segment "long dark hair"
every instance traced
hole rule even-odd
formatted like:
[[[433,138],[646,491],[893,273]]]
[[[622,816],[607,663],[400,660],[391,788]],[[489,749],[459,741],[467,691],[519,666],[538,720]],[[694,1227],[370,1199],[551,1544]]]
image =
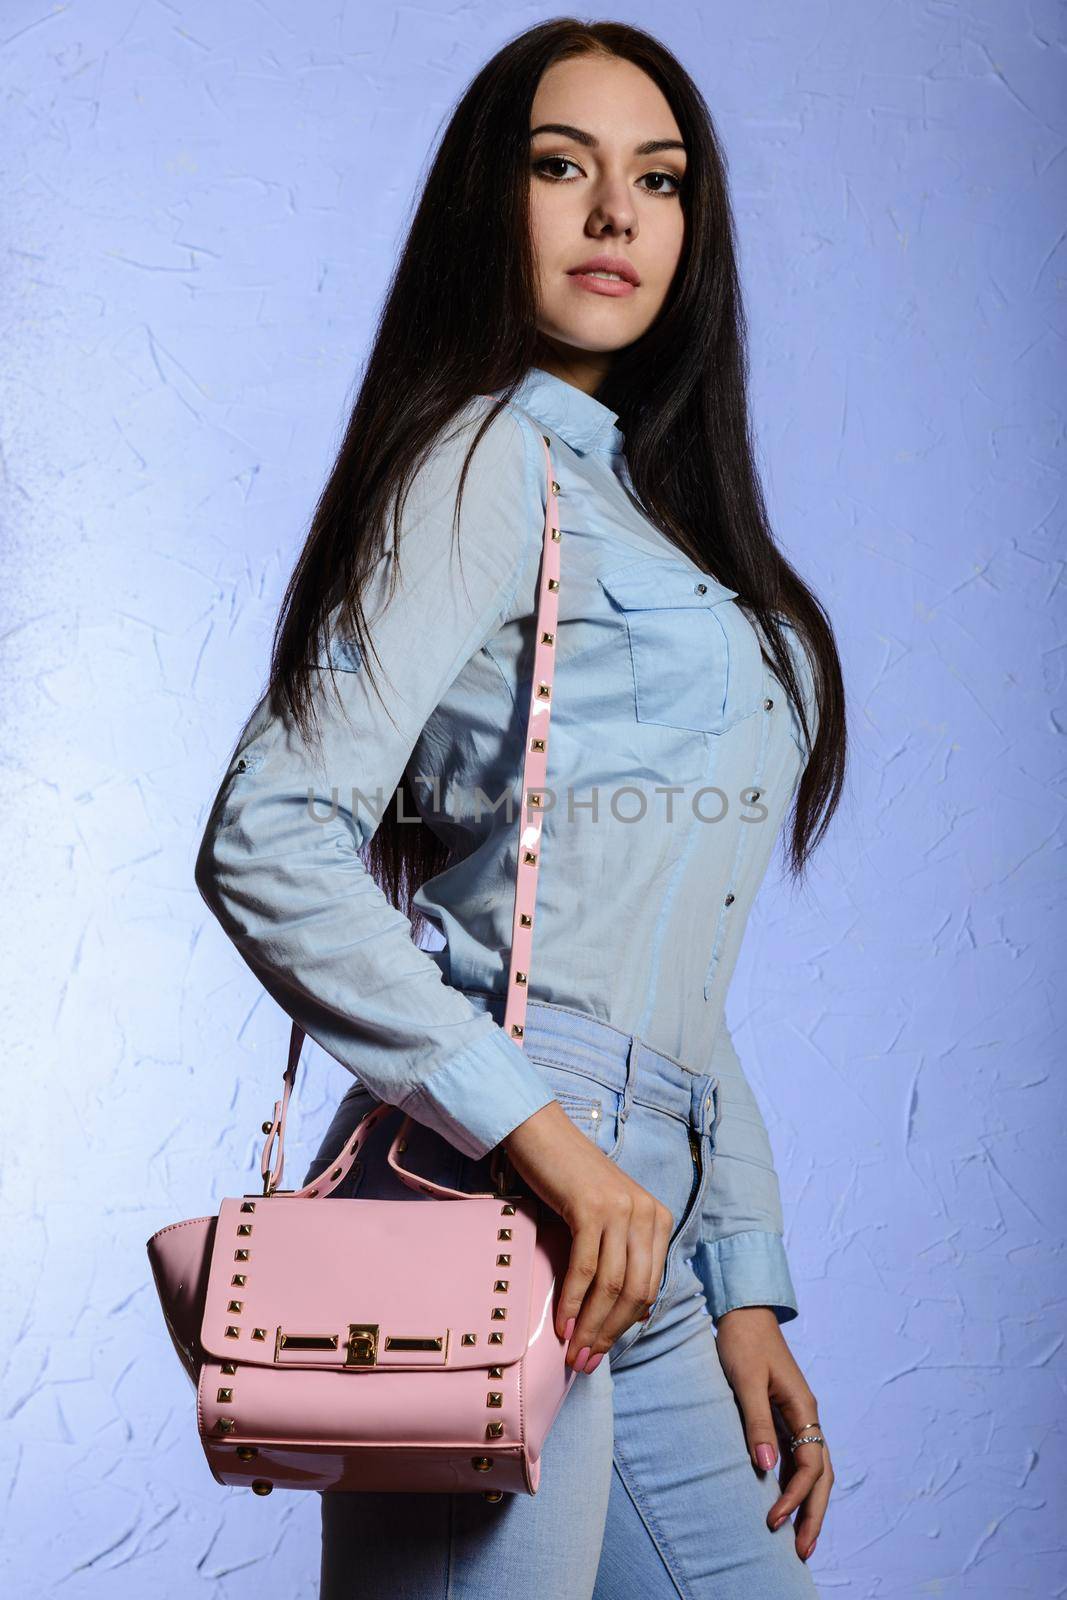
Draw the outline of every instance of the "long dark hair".
[[[697,87],[670,51],[648,33],[627,25],[562,18],[535,25],[508,43],[482,68],[460,100],[443,134],[390,285],[347,429],[286,591],[275,632],[269,683],[272,705],[285,708],[308,740],[315,720],[309,664],[329,625],[356,639],[376,690],[361,600],[368,575],[386,547],[389,516],[398,530],[406,491],[441,430],[476,396],[500,392],[503,407],[530,366],[544,363],[538,327],[538,281],[528,218],[531,106],[542,73],[559,60],[594,52],[624,58],[645,71],[669,102],[689,154],[681,193],[686,221],[684,251],[660,317],[638,341],[618,353],[596,397],[618,414],[635,491],[649,517],[669,539],[733,590],[763,631],[768,659],[796,709],[810,746],[811,731],[779,616],[795,627],[812,665],[819,728],[793,806],[787,853],[790,872],[798,879],[836,808],[843,784],[846,740],[843,684],[838,655],[827,613],[774,543],[754,460],[748,413],[746,341],[724,157],[709,111]],[[454,859],[430,828],[400,825],[419,811],[405,774],[398,788],[404,808],[388,804],[362,855],[381,888],[421,932],[424,924],[411,900],[416,889]],[[487,415],[466,458],[457,496],[456,517],[471,456],[500,406]]]

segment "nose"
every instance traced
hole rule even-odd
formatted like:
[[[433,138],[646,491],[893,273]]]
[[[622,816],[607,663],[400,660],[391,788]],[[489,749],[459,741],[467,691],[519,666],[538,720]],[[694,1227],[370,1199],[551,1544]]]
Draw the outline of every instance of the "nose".
[[[589,230],[596,237],[602,237],[606,232],[613,236],[620,233],[633,238],[637,232],[637,215],[627,182],[621,178],[615,179],[606,177],[601,180],[589,220]]]

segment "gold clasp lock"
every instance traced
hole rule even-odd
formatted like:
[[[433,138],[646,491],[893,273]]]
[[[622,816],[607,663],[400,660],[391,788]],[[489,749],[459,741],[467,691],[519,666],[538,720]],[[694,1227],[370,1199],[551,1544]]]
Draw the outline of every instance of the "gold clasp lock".
[[[345,1367],[367,1367],[377,1364],[377,1354],[379,1331],[379,1324],[350,1324],[346,1346]]]

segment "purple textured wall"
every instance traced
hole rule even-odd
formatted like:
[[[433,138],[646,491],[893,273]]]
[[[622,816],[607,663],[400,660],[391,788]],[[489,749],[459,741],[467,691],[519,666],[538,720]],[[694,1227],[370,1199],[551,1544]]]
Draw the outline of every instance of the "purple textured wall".
[[[212,1482],[195,1438],[192,1404],[145,1277],[148,1233],[254,1184],[258,1125],[277,1093],[286,1028],[201,905],[191,876],[195,845],[231,739],[261,686],[275,609],[328,463],[418,175],[450,103],[496,43],[553,8],[468,4],[349,6],[108,0],[52,6],[9,0],[3,7],[2,674],[6,850],[3,1433],[0,1454],[6,1592],[20,1596],[315,1596],[318,1498],[253,1499]],[[1051,0],[662,4],[606,12],[654,27],[697,75],[729,150],[751,320],[754,402],[771,509],[783,543],[829,606],[845,656],[854,746],[848,798],[806,891],[767,881],[735,980],[728,1011],[775,1140],[802,1313],[787,1335],[819,1398],[839,1481],[813,1567],[822,1592],[862,1597],[1046,1596],[1063,1591],[1062,1300],[1057,1205],[1064,1110],[1058,1055],[1055,735],[1064,726],[1061,507],[1065,9]],[[288,1170],[300,1171],[348,1077],[319,1051],[310,1051]]]

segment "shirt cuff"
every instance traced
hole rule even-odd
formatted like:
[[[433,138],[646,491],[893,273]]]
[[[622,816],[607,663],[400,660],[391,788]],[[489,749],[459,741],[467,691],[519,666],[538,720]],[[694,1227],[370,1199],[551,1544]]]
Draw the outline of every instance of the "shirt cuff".
[[[399,1108],[419,1122],[429,1126],[469,1158],[480,1159],[525,1120],[556,1098],[546,1074],[497,1026],[482,1039],[449,1059],[400,1103]]]
[[[744,1306],[768,1306],[775,1312],[779,1325],[798,1316],[797,1300],[781,1234],[763,1230],[750,1230],[727,1236],[716,1241],[702,1241],[694,1258],[694,1266],[701,1281],[710,1313],[716,1321],[729,1310]]]

